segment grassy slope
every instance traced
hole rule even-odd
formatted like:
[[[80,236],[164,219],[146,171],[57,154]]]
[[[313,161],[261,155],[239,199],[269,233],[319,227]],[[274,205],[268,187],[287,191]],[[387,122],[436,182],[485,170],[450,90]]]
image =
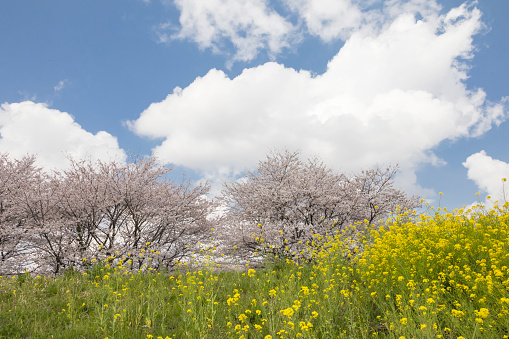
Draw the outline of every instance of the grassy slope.
[[[273,263],[257,271],[247,267],[241,271],[215,272],[210,269],[176,272],[171,275],[154,272],[128,273],[122,268],[97,265],[85,274],[71,271],[60,277],[38,277],[27,275],[0,278],[0,337],[4,338],[167,338],[373,338],[507,338],[509,330],[509,214],[507,205],[487,211],[442,211],[433,216],[421,217],[406,213],[394,217],[383,229],[364,232],[365,237],[354,243],[337,234],[317,241],[323,243],[323,249],[315,254],[315,264],[299,265],[290,261]],[[355,243],[363,247],[362,256],[353,255],[360,250],[354,248]]]

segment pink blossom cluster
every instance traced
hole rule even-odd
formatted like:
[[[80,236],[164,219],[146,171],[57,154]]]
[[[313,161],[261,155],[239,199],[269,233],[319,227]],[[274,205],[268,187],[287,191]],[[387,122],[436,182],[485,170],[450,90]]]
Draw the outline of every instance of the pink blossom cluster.
[[[129,260],[131,268],[139,268],[150,259],[149,267],[168,268],[192,253],[200,240],[208,238],[213,222],[208,217],[213,207],[211,202],[201,197],[209,192],[209,184],[200,184],[193,187],[189,181],[176,184],[165,177],[171,169],[161,165],[153,158],[133,159],[130,163],[79,161],[71,160],[70,169],[60,172],[46,173],[35,165],[36,158],[30,155],[14,161],[4,154],[0,158],[0,275],[26,271],[49,272],[58,273],[71,266],[77,269],[86,268],[91,262],[106,261],[122,258]],[[137,254],[147,249],[150,243],[150,258]]]
[[[204,252],[204,248],[214,248],[218,258],[239,259],[245,261],[259,259],[268,256],[295,259],[311,249],[321,246],[320,237],[358,222],[368,225],[388,216],[395,209],[412,209],[419,206],[418,198],[395,188],[393,180],[398,168],[392,166],[367,170],[351,176],[335,172],[317,158],[301,160],[299,152],[273,152],[261,161],[256,171],[248,171],[244,178],[224,184],[222,195],[214,199],[206,197],[210,188],[207,182],[195,185],[185,180],[178,184],[170,180],[167,175],[172,169],[157,162],[155,158],[134,158],[126,163],[70,159],[71,166],[67,170],[48,173],[37,167],[34,155],[12,160],[7,154],[0,154],[0,275],[26,271],[59,273],[68,268],[85,269],[98,262],[127,264],[129,269],[172,269],[177,263],[196,262],[196,253]]]
[[[312,158],[305,161],[301,160],[299,152],[273,152],[267,156],[266,160],[260,162],[256,172],[249,171],[242,180],[225,184],[221,200],[229,210],[223,223],[223,243],[235,248],[237,253],[243,257],[268,253],[284,258],[296,258],[307,248],[320,245],[316,235],[323,236],[332,231],[341,230],[357,222],[370,224],[388,216],[390,212],[400,208],[414,209],[420,205],[418,196],[408,196],[401,190],[395,188],[393,179],[398,170],[398,166],[380,167],[363,171],[357,175],[348,176],[342,173],[336,173],[317,158]]]

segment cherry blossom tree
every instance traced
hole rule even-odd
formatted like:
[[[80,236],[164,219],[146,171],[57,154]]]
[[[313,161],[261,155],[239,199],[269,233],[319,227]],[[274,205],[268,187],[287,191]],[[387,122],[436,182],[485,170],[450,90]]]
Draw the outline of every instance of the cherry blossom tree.
[[[287,151],[283,153],[272,152],[259,166],[256,172],[247,172],[244,178],[232,183],[226,183],[220,201],[227,209],[225,216],[212,216],[218,205],[206,197],[210,188],[209,183],[194,185],[186,179],[177,184],[167,177],[171,169],[161,164],[154,158],[134,158],[126,164],[113,161],[70,160],[71,166],[67,170],[59,172],[45,172],[35,166],[35,157],[29,156],[14,161],[4,154],[0,155],[0,272],[18,272],[23,269],[57,274],[69,267],[86,268],[91,259],[107,262],[123,261],[129,263],[130,269],[159,268],[171,269],[178,261],[191,261],[193,254],[202,250],[205,243],[211,244],[218,240],[224,253],[237,247],[236,254],[246,261],[254,255],[267,254],[292,257],[309,245],[317,245],[316,234],[324,235],[334,229],[341,229],[358,221],[375,222],[397,208],[414,208],[419,205],[416,197],[410,197],[392,186],[397,167],[374,168],[352,176],[334,172],[316,157],[303,162],[298,152],[291,153]],[[213,238],[211,232],[214,227],[218,230]]]
[[[23,191],[17,202],[26,217],[26,221],[23,227],[24,231],[23,240],[23,247],[26,254],[23,265],[27,270],[45,273],[50,272],[57,274],[62,270],[70,266],[69,256],[73,254],[73,249],[76,239],[70,230],[70,221],[63,216],[60,212],[60,205],[62,198],[62,190],[64,189],[57,177],[47,173],[41,172],[35,178],[34,182],[28,189]]]
[[[113,167],[114,177],[108,180],[111,204],[106,207],[104,220],[98,229],[96,241],[108,255],[128,257],[139,267],[146,261],[144,257],[138,256],[136,260],[132,260],[132,252],[150,249],[150,256],[153,261],[150,266],[170,268],[179,260],[198,250],[198,243],[208,238],[216,221],[207,218],[213,207],[213,203],[204,198],[211,187],[207,183],[194,186],[188,181],[183,180],[179,185],[164,177],[171,169],[159,165],[154,157],[147,159],[136,159],[129,164]]]
[[[68,230],[75,240],[68,261],[75,266],[86,265],[90,263],[82,260],[85,258],[98,257],[100,246],[103,242],[100,237],[101,231],[113,224],[120,218],[125,209],[121,207],[121,198],[115,199],[111,191],[115,179],[119,172],[114,162],[95,162],[83,160],[79,161],[70,158],[70,169],[56,174],[59,180],[61,198],[58,206],[60,215],[68,222]]]
[[[41,170],[35,166],[35,156],[25,156],[18,160],[9,158],[9,154],[0,154],[0,276],[3,272],[7,273],[21,270],[20,264],[21,258],[26,252],[26,248],[23,248],[23,235],[25,234],[26,216],[18,201],[26,191],[30,191]]]
[[[71,165],[68,170],[60,172],[45,172],[35,167],[35,157],[27,157],[20,160],[10,160],[7,155],[0,155],[0,269],[9,273],[27,269],[39,272],[51,272],[57,274],[70,267],[86,268],[92,259],[111,263],[118,260],[128,261],[132,269],[149,268],[171,268],[179,260],[191,260],[191,254],[200,250],[200,242],[209,240],[212,227],[216,226],[217,220],[209,215],[216,204],[205,197],[211,187],[206,183],[193,186],[190,181],[183,179],[181,183],[175,183],[167,177],[171,169],[159,163],[153,158],[134,158],[128,163],[120,163],[113,161],[70,160]]]
[[[294,257],[308,245],[312,245],[317,234],[324,235],[333,229],[341,229],[356,222],[365,220],[369,223],[384,217],[398,206],[411,209],[419,206],[417,197],[409,197],[403,192],[393,187],[393,179],[398,167],[375,168],[350,177],[333,171],[317,158],[309,159],[305,162],[300,159],[300,152],[271,152],[265,160],[260,162],[256,172],[248,171],[244,177],[236,182],[226,183],[220,199],[228,209],[226,216],[227,220],[222,226],[221,233],[226,247],[235,247],[240,257],[247,257],[254,254],[268,253],[279,256]]]
[[[158,163],[155,158],[134,158],[130,163],[73,161],[71,169],[64,173],[61,180],[66,188],[61,201],[61,212],[70,223],[75,240],[73,253],[77,254],[71,261],[75,265],[82,263],[84,258],[96,258],[103,260],[121,259],[130,262],[131,269],[138,269],[143,267],[170,268],[178,261],[198,250],[198,243],[208,238],[216,221],[206,218],[213,207],[213,202],[203,198],[208,192],[210,188],[207,183],[193,187],[189,181],[182,180],[179,185],[166,178],[171,169]]]

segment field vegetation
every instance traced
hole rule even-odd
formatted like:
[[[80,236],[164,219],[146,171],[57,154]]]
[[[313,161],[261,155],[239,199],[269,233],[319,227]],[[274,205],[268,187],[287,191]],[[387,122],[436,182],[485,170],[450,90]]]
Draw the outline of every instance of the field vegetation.
[[[194,254],[194,261],[178,262],[175,271],[169,272],[147,268],[132,269],[132,258],[156,256],[148,242],[142,250],[127,256],[112,256],[105,260],[94,262],[84,271],[69,268],[60,276],[42,276],[28,273],[0,277],[0,337],[15,338],[347,338],[508,338],[509,332],[509,203],[488,209],[480,206],[452,211],[428,208],[428,213],[419,214],[410,210],[398,210],[381,225],[375,226],[367,222],[358,222],[351,226],[331,230],[322,236],[316,233],[299,254],[288,257],[266,256],[264,261],[255,264],[239,260],[235,267],[218,264],[217,248],[204,248]]]
[[[234,338],[238,339],[305,338],[509,338],[509,204],[459,209],[451,212],[427,206],[427,213],[416,213],[421,204],[418,197],[408,196],[392,184],[398,166],[377,167],[349,175],[333,171],[316,158],[301,160],[299,152],[271,152],[255,171],[247,171],[240,180],[225,183],[221,196],[210,198],[208,183],[174,182],[166,175],[172,170],[153,158],[133,158],[128,163],[70,160],[70,167],[65,171],[49,172],[37,167],[35,155],[12,160],[8,154],[0,154],[0,338]]]

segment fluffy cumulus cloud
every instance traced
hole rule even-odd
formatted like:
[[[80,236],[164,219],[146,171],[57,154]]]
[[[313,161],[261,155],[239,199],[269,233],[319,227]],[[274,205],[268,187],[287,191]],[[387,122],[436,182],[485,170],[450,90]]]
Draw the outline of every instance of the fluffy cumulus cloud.
[[[274,62],[247,69],[232,80],[219,70],[212,70],[183,89],[178,88],[163,101],[150,105],[137,120],[130,122],[130,128],[138,135],[163,139],[153,152],[166,161],[200,170],[213,168],[222,173],[239,171],[251,167],[272,148],[301,149],[305,155],[318,154],[328,163],[341,170],[352,171],[379,163],[399,163],[402,169],[402,184],[408,187],[415,183],[415,168],[424,162],[441,163],[432,151],[440,142],[482,134],[506,118],[507,110],[502,101],[497,103],[487,102],[483,89],[468,89],[464,83],[473,50],[473,37],[482,27],[481,14],[478,9],[464,5],[442,14],[428,2],[416,1],[407,2],[408,12],[399,1],[391,1],[394,5],[390,20],[376,27],[367,24],[354,31],[321,75],[313,76],[310,72],[295,70]],[[337,11],[356,11],[345,7],[338,7]],[[421,2],[422,16],[415,16]],[[309,11],[325,12],[318,7]],[[314,1],[304,1],[312,8]]]
[[[210,48],[217,53],[222,53],[229,48],[228,44],[232,44],[235,50],[232,61],[249,61],[255,58],[261,49],[266,49],[271,56],[280,53],[282,49],[289,46],[289,41],[295,38],[293,34],[295,27],[276,12],[268,8],[264,0],[209,0],[205,1],[189,0],[175,0],[174,2],[180,11],[180,27],[175,33],[175,27],[167,23],[159,26],[158,31],[160,41],[165,42],[175,39],[189,39],[199,45],[202,49]]]
[[[468,157],[463,164],[467,169],[468,178],[474,181],[480,190],[490,195],[494,200],[501,199],[503,200],[509,198],[507,191],[503,192],[503,178],[509,179],[509,163],[504,162],[493,158],[487,155],[485,151],[483,150]],[[507,189],[507,180],[505,183],[505,189]]]
[[[359,7],[354,4],[349,0],[284,0],[285,3],[292,11],[297,12],[304,21],[310,34],[318,36],[323,40],[329,42],[337,38],[346,39],[352,31],[357,30],[363,19],[363,15]]]
[[[285,48],[299,42],[306,33],[319,38],[327,43],[339,39],[345,41],[355,32],[364,27],[376,28],[404,13],[409,13],[430,19],[440,10],[440,6],[433,0],[279,0],[275,1],[263,0],[173,0],[172,3],[180,10],[179,26],[166,22],[155,27],[159,41],[164,43],[176,39],[189,39],[203,49],[211,48],[217,54],[227,54],[233,45],[234,54],[229,56],[228,66],[238,61],[252,61],[263,50],[268,52],[269,57],[274,58]],[[269,6],[278,4],[279,12]]]
[[[47,169],[64,169],[68,164],[68,157],[99,159],[105,160],[114,159],[123,162],[126,158],[126,154],[119,146],[116,138],[104,131],[93,134],[84,130],[80,125],[75,122],[72,116],[67,113],[48,108],[45,104],[27,101],[19,103],[5,103],[0,106],[0,151],[9,153],[14,157],[20,157],[27,154],[37,154],[39,163]]]

